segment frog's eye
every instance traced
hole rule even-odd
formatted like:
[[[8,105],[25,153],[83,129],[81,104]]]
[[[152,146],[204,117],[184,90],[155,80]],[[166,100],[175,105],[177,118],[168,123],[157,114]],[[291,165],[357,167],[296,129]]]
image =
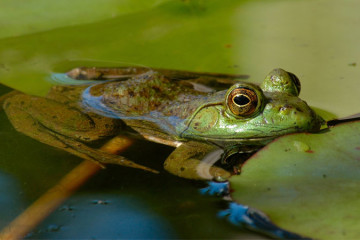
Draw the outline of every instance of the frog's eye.
[[[248,117],[253,115],[258,112],[259,109],[261,105],[261,96],[258,96],[262,93],[259,90],[257,91],[249,86],[250,87],[244,86],[239,86],[229,90],[226,101],[227,107],[230,112],[234,115],[238,117]]]

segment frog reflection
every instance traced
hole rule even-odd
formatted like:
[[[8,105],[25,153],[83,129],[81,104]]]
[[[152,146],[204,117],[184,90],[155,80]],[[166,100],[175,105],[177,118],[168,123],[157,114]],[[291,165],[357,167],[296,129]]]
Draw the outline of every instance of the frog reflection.
[[[110,79],[83,86],[54,86],[45,98],[18,93],[8,98],[3,106],[10,120],[16,129],[42,142],[65,150],[86,159],[90,159],[104,163],[115,163],[126,166],[151,170],[121,157],[91,148],[88,143],[115,136],[123,131],[124,127],[131,129],[144,139],[177,147],[166,160],[164,166],[166,170],[178,176],[193,179],[209,179],[214,178],[227,179],[232,173],[213,165],[213,159],[225,158],[233,152],[255,151],[272,139],[288,133],[318,131],[323,121],[306,103],[298,97],[300,90],[300,83],[296,76],[281,69],[275,69],[267,75],[263,83],[259,86],[250,83],[238,81],[236,75],[199,73],[165,70],[151,70],[144,68],[131,67],[127,68],[75,68],[66,75],[74,79]],[[213,82],[233,83],[227,90],[217,91],[206,85]]]

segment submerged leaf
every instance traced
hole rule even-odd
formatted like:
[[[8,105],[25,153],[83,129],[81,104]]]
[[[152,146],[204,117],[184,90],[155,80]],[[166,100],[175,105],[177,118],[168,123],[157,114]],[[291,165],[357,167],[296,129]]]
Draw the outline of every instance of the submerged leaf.
[[[337,125],[322,133],[314,134],[302,133],[285,136],[276,140],[260,151],[247,162],[242,170],[242,175],[231,178],[231,188],[234,189],[233,198],[237,201],[265,212],[274,223],[285,229],[307,236],[318,239],[356,239],[360,238],[360,216],[359,206],[360,202],[360,121]]]

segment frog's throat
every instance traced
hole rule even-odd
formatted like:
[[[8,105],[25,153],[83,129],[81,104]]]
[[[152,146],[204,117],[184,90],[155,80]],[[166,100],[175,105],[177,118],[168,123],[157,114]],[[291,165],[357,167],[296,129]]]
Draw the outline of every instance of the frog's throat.
[[[202,137],[202,136],[197,138],[195,137],[194,136],[193,140],[198,140],[198,141],[211,143],[220,147],[224,145],[232,144],[247,145],[257,145],[261,147],[261,146],[265,145],[273,140],[280,136],[273,136],[261,137],[255,138],[257,137],[249,138],[228,138],[208,137]],[[189,139],[188,135],[182,139]]]

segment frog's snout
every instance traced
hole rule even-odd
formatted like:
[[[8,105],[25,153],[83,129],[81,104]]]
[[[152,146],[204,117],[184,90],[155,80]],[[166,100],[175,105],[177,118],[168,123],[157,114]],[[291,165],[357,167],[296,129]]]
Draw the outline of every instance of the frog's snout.
[[[306,103],[307,102],[303,102],[305,106],[303,108],[299,108],[297,107],[294,111],[294,115],[298,114],[299,116],[300,114],[299,118],[293,117],[299,122],[297,123],[301,130],[307,132],[315,132],[319,131],[321,127],[325,122],[323,118],[316,114],[314,110],[309,107]]]
[[[316,132],[320,130],[322,125],[324,125],[326,122],[322,117],[317,114],[311,109],[311,111],[312,111],[314,115],[313,126],[310,130],[309,128],[309,132]]]
[[[325,124],[325,120],[320,116],[311,108],[309,107],[305,101],[303,101],[305,110],[304,109],[305,114],[304,118],[307,119],[307,123],[304,130],[307,132],[315,132],[319,131],[322,125]]]
[[[264,115],[267,121],[271,123],[276,126],[282,126],[283,129],[290,132],[303,132],[301,131],[310,132],[314,132],[319,131],[321,127],[324,122],[324,120],[318,115],[308,106],[306,102],[298,98],[295,97],[290,99],[284,103],[284,101],[273,101],[268,103],[265,108]]]

